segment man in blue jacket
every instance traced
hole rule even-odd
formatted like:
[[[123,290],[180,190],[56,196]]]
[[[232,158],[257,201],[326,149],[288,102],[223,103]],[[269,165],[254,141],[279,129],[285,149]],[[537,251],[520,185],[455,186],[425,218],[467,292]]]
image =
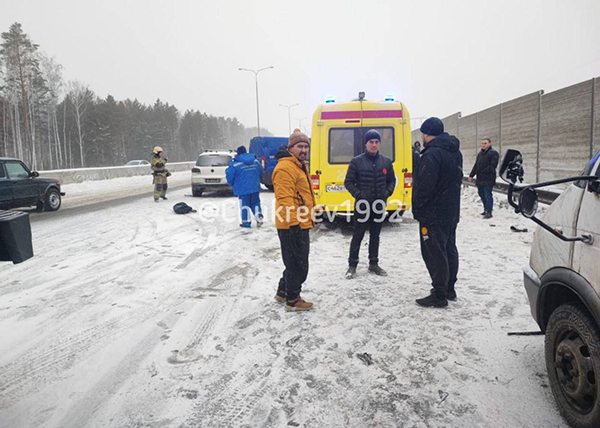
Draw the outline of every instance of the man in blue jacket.
[[[258,227],[262,226],[263,220],[259,194],[261,189],[260,181],[263,171],[262,167],[255,155],[247,152],[245,146],[240,146],[237,150],[237,155],[229,165],[226,171],[226,178],[228,183],[233,189],[234,195],[238,196],[240,201],[242,222],[239,226],[247,228],[251,228],[251,218],[250,213],[252,213],[256,219]]]
[[[421,251],[432,281],[433,288],[427,297],[416,300],[417,304],[426,307],[443,307],[448,305],[448,299],[456,300],[455,284],[457,279],[459,259],[455,241],[457,224],[459,223],[463,160],[458,139],[444,132],[443,122],[438,118],[433,117],[426,120],[420,128],[424,147],[421,152],[416,179],[413,190],[413,216],[419,222]]]

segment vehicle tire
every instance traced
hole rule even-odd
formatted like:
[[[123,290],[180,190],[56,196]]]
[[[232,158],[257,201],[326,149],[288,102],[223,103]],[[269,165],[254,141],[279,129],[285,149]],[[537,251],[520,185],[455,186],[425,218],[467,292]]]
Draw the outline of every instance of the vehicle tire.
[[[36,211],[39,212],[43,212],[44,210],[44,202],[42,201],[38,201],[36,205]]]
[[[265,186],[266,186],[268,190],[273,191],[274,191],[274,187],[271,183],[271,185],[266,184]]]
[[[575,428],[591,428],[600,426],[600,328],[584,306],[580,304],[569,303],[559,306],[551,315],[547,326],[545,340],[545,354],[546,364],[550,385],[561,414],[570,425]]]
[[[44,211],[56,211],[60,208],[61,204],[61,196],[57,189],[50,189],[47,193],[45,198],[44,207]]]
[[[201,197],[203,193],[203,190],[198,188],[192,188],[192,195],[195,197]]]

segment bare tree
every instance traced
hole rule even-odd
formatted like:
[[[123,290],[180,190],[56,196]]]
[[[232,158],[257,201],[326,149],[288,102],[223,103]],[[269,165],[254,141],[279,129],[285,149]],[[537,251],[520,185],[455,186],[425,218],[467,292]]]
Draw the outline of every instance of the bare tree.
[[[85,167],[84,152],[84,144],[85,130],[83,129],[82,122],[83,117],[90,104],[94,98],[94,94],[88,87],[88,86],[78,81],[71,81],[68,85],[68,97],[72,105],[77,131],[77,141],[80,151],[80,155],[81,167]]]
[[[52,141],[54,141],[54,147],[56,163],[60,166],[64,164],[57,118],[57,108],[63,89],[62,70],[62,66],[53,59],[41,53],[40,58],[41,68],[45,78],[47,87],[49,91],[48,96],[48,101],[46,104],[46,111],[48,123],[47,126],[50,161],[50,168],[53,169],[52,154]]]

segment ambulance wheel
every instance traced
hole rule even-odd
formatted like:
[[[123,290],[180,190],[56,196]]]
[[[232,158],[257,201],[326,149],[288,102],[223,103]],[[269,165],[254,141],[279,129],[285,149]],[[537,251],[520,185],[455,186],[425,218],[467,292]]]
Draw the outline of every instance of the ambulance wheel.
[[[264,185],[266,186],[268,190],[272,191],[274,190],[274,186],[273,185],[269,185],[268,184]]]
[[[192,195],[195,197],[201,197],[203,193],[203,189],[196,188],[192,188]]]

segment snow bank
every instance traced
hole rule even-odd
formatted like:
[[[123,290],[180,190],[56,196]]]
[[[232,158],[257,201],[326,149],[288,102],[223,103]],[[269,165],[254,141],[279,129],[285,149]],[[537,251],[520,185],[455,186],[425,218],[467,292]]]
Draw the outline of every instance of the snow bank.
[[[59,180],[61,184],[80,183],[88,181],[105,180],[123,177],[130,177],[134,176],[147,175],[151,174],[150,166],[147,165],[143,166],[119,166],[111,167],[83,168],[59,170],[39,171],[40,177],[49,178],[55,178]],[[168,168],[170,172],[183,171],[190,171],[195,162],[179,162],[177,163],[168,163]]]

